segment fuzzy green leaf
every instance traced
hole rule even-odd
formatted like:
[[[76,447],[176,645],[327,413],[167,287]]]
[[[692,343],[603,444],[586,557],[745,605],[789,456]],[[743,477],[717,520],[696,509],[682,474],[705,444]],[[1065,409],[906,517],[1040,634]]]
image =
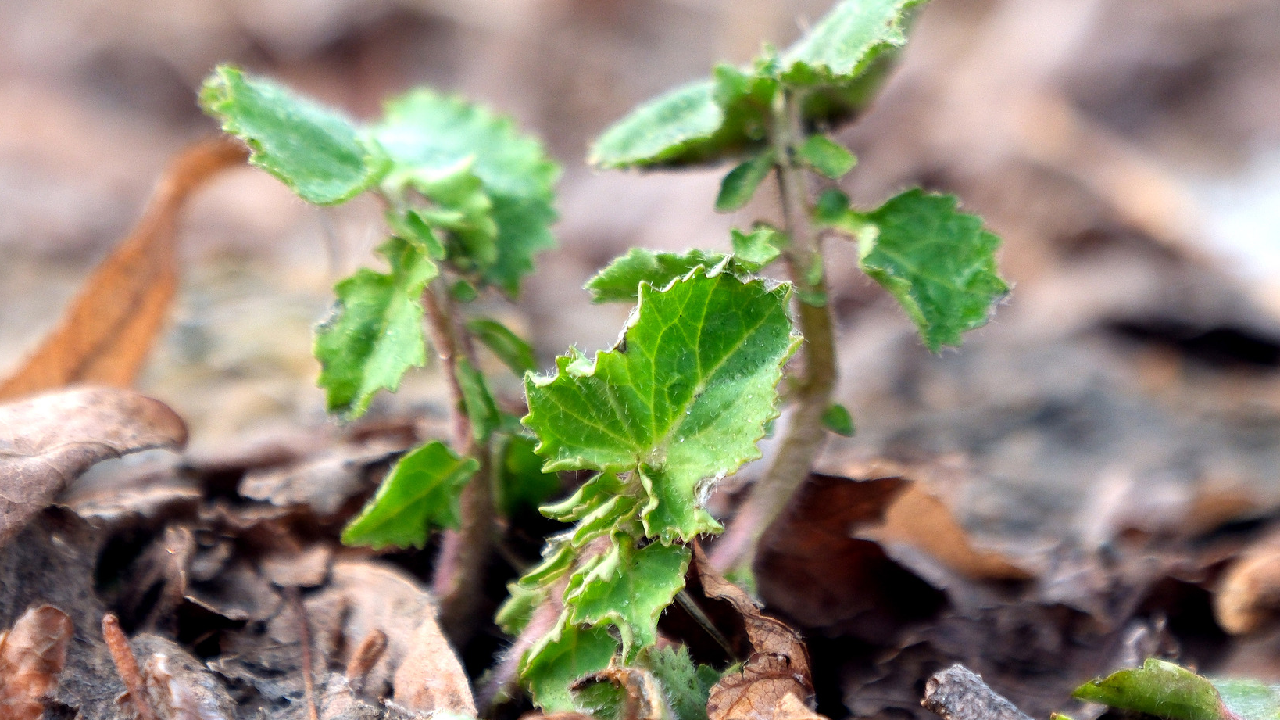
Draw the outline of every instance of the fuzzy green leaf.
[[[707,665],[695,665],[686,645],[677,646],[651,647],[641,653],[638,664],[652,672],[665,690],[676,720],[707,720],[707,703],[711,689],[719,680],[722,673]]]
[[[517,133],[511,121],[458,98],[440,95],[426,90],[415,90],[387,103],[384,120],[372,132],[398,168],[445,169],[465,163],[483,185],[484,192],[491,202],[491,217],[496,226],[496,256],[478,269],[483,280],[515,296],[522,277],[532,271],[533,255],[555,245],[549,227],[557,218],[552,206],[553,188],[560,171],[537,141]]]
[[[482,343],[516,374],[521,376],[526,372],[535,370],[537,366],[535,355],[531,346],[500,322],[487,318],[478,318],[468,321],[467,327],[474,337]]]
[[[574,681],[583,676],[607,668],[619,645],[606,627],[582,628],[567,622],[567,610],[554,631],[545,636],[526,653],[521,668],[521,675],[525,680],[536,704],[548,713],[575,710],[575,704],[569,688]]]
[[[538,452],[548,460],[545,470],[637,471],[654,483],[645,515],[646,533],[669,542],[720,528],[697,501],[710,481],[736,470],[742,463],[760,456],[755,443],[764,435],[764,423],[776,416],[776,387],[784,363],[799,344],[787,314],[790,286],[768,287],[763,280],[743,281],[731,273],[699,267],[662,290],[642,283],[638,308],[619,348],[597,354],[592,362],[577,353],[559,358],[555,376],[531,377],[525,382],[530,411],[523,422],[539,436]]]
[[[957,211],[954,196],[929,194],[917,188],[896,196],[877,209],[859,217],[864,224],[858,231],[860,265],[865,272],[893,294],[915,323],[926,346],[934,353],[944,345],[959,345],[962,333],[985,324],[991,315],[994,303],[1008,292],[1008,286],[997,274],[995,253],[1000,243],[999,237],[983,229],[981,218]]]
[[[855,426],[851,415],[847,408],[839,404],[830,404],[824,412],[822,418],[822,423],[824,427],[835,434],[851,438],[855,433]]]
[[[830,83],[833,79],[857,78],[884,51],[904,45],[906,41],[904,19],[908,9],[923,0],[844,0],[830,11],[795,44],[781,55],[782,79],[791,84],[812,85]]]
[[[805,163],[821,174],[832,179],[838,179],[850,171],[856,164],[856,157],[845,148],[824,135],[810,135],[798,149],[799,158]]]
[[[347,545],[363,545],[379,549],[387,547],[423,547],[432,527],[455,528],[459,525],[459,496],[463,488],[479,467],[476,459],[459,457],[441,442],[435,441],[421,447],[404,456],[386,477],[376,493],[356,518],[349,523],[342,533],[342,542]]]
[[[495,623],[506,634],[513,637],[518,636],[525,628],[536,610],[545,600],[547,596],[546,588],[530,587],[518,582],[512,582],[508,584],[508,597],[502,604],[495,615]]]
[[[305,200],[319,204],[335,204],[349,199],[371,186],[386,169],[386,162],[363,137],[355,125],[338,112],[302,97],[271,81],[249,75],[233,65],[219,65],[205,81],[200,93],[200,103],[206,112],[220,120],[223,130],[240,138],[252,151],[250,162],[275,176]]]
[[[787,237],[775,228],[766,224],[759,224],[747,234],[735,228],[731,230],[731,241],[735,259],[749,268],[756,270],[768,265],[780,255],[781,249],[787,245]]]
[[[695,268],[701,266],[709,268],[718,267],[725,259],[725,255],[696,249],[680,253],[666,253],[633,247],[627,254],[616,259],[590,280],[585,287],[592,295],[592,303],[617,302],[635,302],[639,296],[639,284],[644,281],[657,289],[663,289],[672,282],[687,275]]]
[[[775,157],[773,151],[767,150],[734,167],[723,179],[715,205],[716,212],[726,213],[735,211],[746,205],[754,195],[757,189],[773,168]]]
[[[1116,708],[1135,711],[1171,720],[1225,720],[1227,716],[1219,693],[1210,681],[1174,664],[1152,658],[1146,661],[1141,668],[1119,671],[1105,678],[1089,682],[1077,688],[1073,694],[1077,699],[1105,704]]]
[[[543,462],[534,451],[536,441],[529,437],[518,434],[509,437],[502,446],[498,477],[498,493],[497,504],[502,515],[509,518],[521,509],[536,508],[558,492],[561,487],[559,475],[542,471]]]
[[[684,585],[684,578],[692,552],[685,546],[654,543],[637,550],[629,537],[620,535],[600,563],[596,564],[573,595],[565,598],[566,605],[572,609],[571,621],[594,626],[614,625],[622,638],[623,662],[631,663],[640,648],[651,646],[656,641],[658,616]]]
[[[373,396],[379,389],[395,390],[403,374],[410,368],[423,366],[426,360],[422,310],[419,299],[428,282],[436,276],[438,268],[419,245],[401,238],[393,238],[378,249],[390,261],[391,271],[388,275],[363,268],[334,286],[338,300],[334,314],[317,329],[314,352],[323,367],[317,385],[326,389],[328,411],[357,416],[364,412]]]

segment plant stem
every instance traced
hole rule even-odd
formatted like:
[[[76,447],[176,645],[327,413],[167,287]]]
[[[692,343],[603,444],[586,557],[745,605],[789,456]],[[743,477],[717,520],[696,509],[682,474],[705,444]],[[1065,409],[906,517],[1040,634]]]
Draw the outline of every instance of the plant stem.
[[[484,571],[493,547],[496,524],[491,478],[492,466],[489,442],[475,439],[458,376],[458,365],[465,358],[475,366],[474,351],[470,337],[457,320],[455,306],[442,282],[430,283],[423,295],[423,302],[432,331],[434,344],[443,363],[452,397],[453,445],[456,452],[478,459],[480,467],[463,490],[460,499],[460,529],[445,531],[431,584],[440,604],[439,624],[457,648],[469,638],[477,620],[483,592]]]
[[[805,139],[800,112],[802,98],[792,90],[782,90],[775,98],[770,134],[777,160],[777,180],[782,202],[784,226],[790,241],[783,254],[796,289],[797,323],[804,337],[802,370],[791,378],[789,398],[793,404],[789,426],[770,467],[752,491],[709,557],[714,568],[721,572],[753,560],[757,544],[765,529],[784,511],[795,492],[807,478],[825,438],[822,417],[831,400],[837,378],[833,325],[826,299],[826,288],[819,236],[810,220],[807,172],[797,160],[796,148]]]

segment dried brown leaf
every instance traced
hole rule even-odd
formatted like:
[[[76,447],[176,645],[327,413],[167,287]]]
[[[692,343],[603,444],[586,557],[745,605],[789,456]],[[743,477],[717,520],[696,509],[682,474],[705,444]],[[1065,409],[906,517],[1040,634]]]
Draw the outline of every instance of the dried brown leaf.
[[[1219,624],[1232,635],[1248,634],[1272,626],[1280,616],[1280,537],[1270,536],[1247,549],[1226,571],[1214,597],[1214,614]]]
[[[739,672],[726,674],[711,690],[707,706],[709,720],[796,720],[814,715],[804,705],[813,693],[809,656],[800,634],[781,621],[763,614],[757,604],[743,591],[714,572],[699,548],[695,548],[694,560],[703,593],[710,599],[729,603],[741,614],[751,646],[751,653]],[[804,708],[807,714],[795,715],[797,707]]]
[[[180,417],[164,404],[131,391],[103,388],[87,388],[52,393],[0,406],[0,545],[6,543],[37,513],[47,506],[62,488],[96,462],[141,450],[160,447],[179,447],[186,442],[186,427]]]
[[[147,208],[135,229],[94,271],[57,326],[27,360],[0,385],[0,398],[11,398],[79,383],[90,382],[125,388],[133,383],[167,314],[177,283],[175,236],[177,215],[192,192],[223,169],[244,163],[247,154],[243,145],[229,139],[220,138],[191,145],[173,160],[162,177]]]
[[[221,682],[207,670],[202,663],[177,644],[158,636],[142,635],[132,642],[140,654],[148,657],[141,671],[150,703],[164,720],[232,720],[236,718],[235,703]]]
[[[61,610],[49,605],[42,605],[28,610],[19,618],[7,634],[0,634],[0,716],[8,720],[40,720],[44,717],[45,700],[55,688],[66,661],[67,651],[73,631],[72,620]]]
[[[394,674],[394,701],[408,709],[433,713],[438,711],[475,717],[477,712],[469,681],[457,657],[440,629],[436,618],[432,616],[423,620],[414,632],[409,651]]]

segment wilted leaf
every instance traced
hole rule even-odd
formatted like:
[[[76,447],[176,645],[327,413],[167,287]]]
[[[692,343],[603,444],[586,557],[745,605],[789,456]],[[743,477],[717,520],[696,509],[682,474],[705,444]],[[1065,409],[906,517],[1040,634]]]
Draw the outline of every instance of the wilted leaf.
[[[391,264],[391,272],[384,274],[363,268],[334,286],[339,300],[334,315],[317,329],[314,352],[323,367],[317,384],[326,390],[328,411],[357,416],[364,412],[379,389],[396,390],[405,371],[426,363],[423,311],[419,299],[426,286],[438,273],[438,267],[418,245],[400,238],[392,238],[378,249]]]
[[[359,515],[347,525],[342,534],[342,543],[350,545],[367,545],[375,548],[423,546],[432,527],[457,527],[459,520],[458,501],[462,489],[480,466],[475,459],[456,456],[444,443],[434,441],[407,454],[393,469]]]
[[[269,80],[252,76],[231,65],[219,65],[205,81],[200,93],[200,103],[207,113],[219,119],[225,131],[240,138],[253,150],[250,162],[275,176],[305,200],[319,204],[334,204],[348,200],[372,185],[387,166],[385,159],[376,154],[352,122],[335,111],[300,96]]]
[[[799,634],[781,621],[763,614],[758,606],[739,588],[716,574],[700,551],[695,551],[694,561],[703,591],[708,598],[727,602],[741,615],[751,647],[751,653],[740,671],[727,673],[711,688],[707,705],[708,720],[798,720],[813,713],[797,714],[813,693],[812,679],[808,652]],[[789,696],[795,696],[793,701],[785,700]]]
[[[61,610],[48,604],[29,609],[16,620],[12,628],[6,633],[0,633],[0,716],[7,720],[40,720],[44,719],[45,699],[53,692],[66,661],[67,651],[74,629],[71,619]]]
[[[95,463],[132,452],[159,447],[179,448],[186,442],[186,428],[182,420],[164,404],[128,390],[93,388],[62,391],[0,406],[0,523],[0,545],[7,543],[34,515],[44,509],[64,486]]]
[[[126,388],[132,384],[166,318],[177,285],[176,228],[178,215],[191,194],[223,170],[244,163],[246,151],[232,140],[220,139],[190,145],[169,164],[136,228],[97,267],[63,315],[57,327],[48,334],[37,349],[0,385],[0,398],[6,399],[80,383],[97,383]]]

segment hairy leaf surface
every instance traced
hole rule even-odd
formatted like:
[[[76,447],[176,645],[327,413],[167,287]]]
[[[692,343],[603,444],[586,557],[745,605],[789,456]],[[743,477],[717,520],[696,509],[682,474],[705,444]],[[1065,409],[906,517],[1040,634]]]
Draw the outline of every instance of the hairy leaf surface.
[[[225,131],[242,139],[252,150],[250,161],[278,178],[305,200],[319,204],[334,204],[348,200],[372,185],[387,168],[386,160],[362,136],[361,131],[340,113],[297,95],[277,83],[249,75],[233,65],[220,65],[206,80],[201,90],[200,101],[206,112],[220,120]]]
[[[638,299],[640,282],[647,282],[655,288],[661,290],[677,279],[686,276],[695,268],[701,266],[709,268],[719,267],[726,257],[722,254],[695,249],[680,253],[658,252],[641,248],[632,248],[627,254],[614,260],[589,281],[585,287],[592,295],[592,303],[617,302],[634,302]]]
[[[379,549],[387,547],[423,547],[431,528],[456,528],[459,524],[459,494],[480,465],[475,459],[456,456],[444,443],[433,441],[405,455],[390,472],[374,496],[360,513],[343,531],[342,542],[348,545],[365,545]]]
[[[1000,243],[999,237],[983,229],[981,218],[958,212],[954,196],[930,194],[914,188],[893,198],[879,208],[859,217],[865,224],[857,230],[861,268],[893,294],[915,323],[926,346],[935,352],[945,345],[960,345],[962,333],[985,324],[990,316],[995,302],[1008,292],[1008,286],[997,274],[995,253]]]
[[[491,216],[496,225],[496,257],[479,270],[484,280],[515,296],[521,278],[532,271],[534,254],[555,245],[548,226],[557,219],[552,204],[553,188],[560,168],[548,158],[539,142],[517,133],[511,121],[461,99],[417,89],[387,103],[384,120],[373,129],[374,136],[399,168],[450,168],[464,162],[481,182],[492,205]]]
[[[617,627],[622,640],[624,662],[631,662],[640,648],[647,647],[656,642],[658,616],[684,585],[684,578],[692,552],[685,546],[654,543],[637,550],[628,536],[618,538],[601,562],[595,566],[574,595],[565,599],[572,610],[572,622],[597,626],[605,624]]]
[[[608,666],[619,645],[606,627],[582,628],[567,621],[567,610],[554,631],[530,648],[522,663],[521,674],[525,679],[536,704],[548,713],[575,710],[575,704],[569,688],[575,680],[585,675],[602,670]]]
[[[576,353],[558,358],[556,375],[526,380],[530,412],[523,422],[540,436],[539,453],[547,459],[547,471],[590,469],[615,472],[636,471],[656,482],[646,514],[647,533],[668,542],[720,528],[697,502],[708,481],[736,470],[743,463],[760,455],[755,443],[764,435],[764,423],[776,415],[776,387],[783,364],[799,343],[786,312],[790,286],[768,287],[762,279],[745,282],[729,273],[699,267],[663,290],[641,284],[639,307],[619,349],[598,353],[592,361]]]
[[[437,275],[438,268],[418,244],[399,238],[393,238],[378,249],[390,261],[391,273],[381,273],[364,268],[335,285],[338,302],[334,315],[317,329],[314,354],[323,367],[317,384],[326,390],[328,411],[357,416],[364,412],[373,396],[379,389],[395,389],[408,368],[424,366],[426,360],[422,310],[418,300],[427,283]]]
[[[824,84],[834,79],[856,77],[884,51],[905,44],[904,14],[911,6],[919,4],[922,0],[842,0],[802,38],[781,56],[784,81],[797,84]]]

